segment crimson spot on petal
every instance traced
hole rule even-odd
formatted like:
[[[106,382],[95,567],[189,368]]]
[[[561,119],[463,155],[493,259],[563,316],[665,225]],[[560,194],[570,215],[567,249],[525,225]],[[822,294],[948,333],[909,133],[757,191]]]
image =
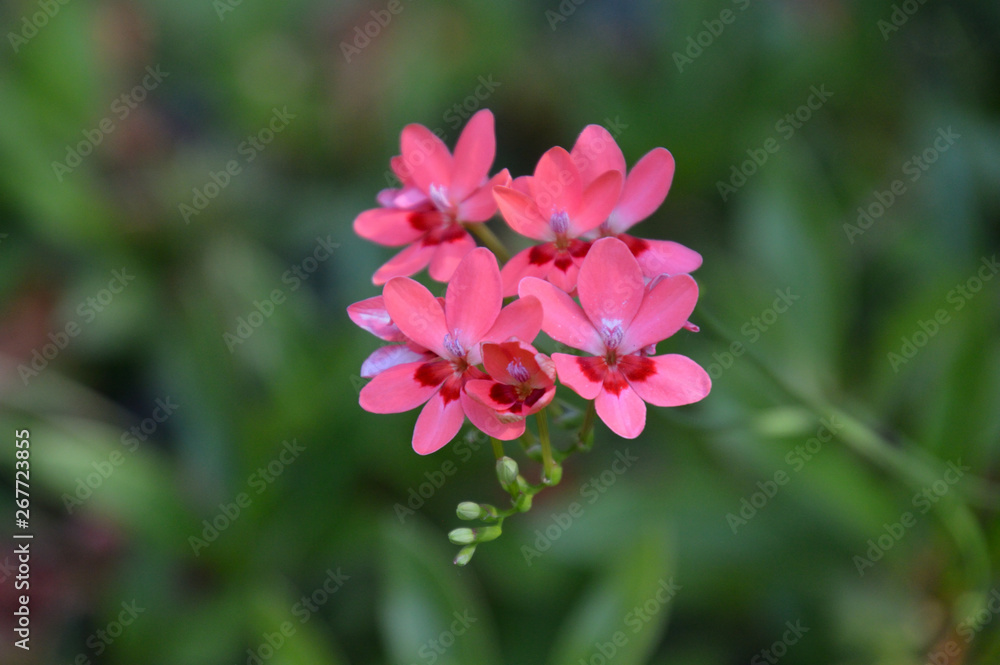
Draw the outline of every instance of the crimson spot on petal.
[[[555,255],[555,250],[552,243],[545,243],[547,244],[537,245],[531,248],[528,258],[530,263],[534,265],[543,265],[549,263]]]
[[[581,372],[585,375],[587,379],[593,382],[601,382],[607,372],[607,366],[603,358],[597,357],[577,357],[576,360]]]
[[[444,382],[452,372],[451,364],[446,361],[440,360],[425,363],[419,366],[414,373],[414,380],[424,386],[437,386]]]
[[[629,382],[642,382],[656,374],[656,365],[650,358],[636,355],[627,355],[619,358],[617,365],[624,376]]]
[[[514,386],[498,383],[494,383],[490,388],[489,394],[491,399],[500,404],[509,404],[517,401],[517,392]]]

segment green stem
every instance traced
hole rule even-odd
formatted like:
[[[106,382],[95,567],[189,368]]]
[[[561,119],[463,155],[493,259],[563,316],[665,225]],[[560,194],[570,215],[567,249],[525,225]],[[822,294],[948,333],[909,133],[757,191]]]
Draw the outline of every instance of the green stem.
[[[509,252],[501,241],[488,227],[485,223],[468,223],[464,225],[467,230],[477,237],[482,244],[493,252],[501,265],[505,264],[510,258]]]
[[[543,482],[554,480],[558,477],[557,464],[553,456],[545,409],[543,409],[535,414],[536,422],[538,429],[539,439],[542,451],[544,474]]]
[[[501,442],[494,437],[490,437],[491,442],[493,451],[496,458],[498,460],[504,456],[503,446]]]

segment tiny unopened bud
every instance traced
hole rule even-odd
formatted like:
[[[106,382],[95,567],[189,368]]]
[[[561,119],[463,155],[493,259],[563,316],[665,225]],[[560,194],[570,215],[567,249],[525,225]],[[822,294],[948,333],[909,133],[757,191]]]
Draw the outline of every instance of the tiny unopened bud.
[[[453,562],[455,565],[464,566],[470,561],[474,554],[476,549],[476,545],[467,545],[460,550]]]
[[[516,509],[520,512],[526,512],[530,510],[532,506],[532,502],[533,498],[531,494],[524,493],[519,495],[514,504]]]
[[[475,530],[476,542],[486,542],[494,540],[502,534],[502,530],[500,526],[491,526]]]
[[[460,545],[468,545],[474,543],[476,540],[476,533],[473,529],[467,528],[457,528],[448,533],[448,538],[453,544]]]
[[[516,485],[519,471],[517,463],[510,457],[504,456],[497,461],[496,469],[498,478],[501,485],[505,489],[509,489]]]
[[[543,483],[548,486],[552,486],[556,485],[561,481],[562,475],[562,467],[558,465],[555,465],[543,475]]]
[[[462,520],[475,520],[480,518],[484,512],[478,504],[474,502],[466,501],[459,504],[456,511],[458,518]]]

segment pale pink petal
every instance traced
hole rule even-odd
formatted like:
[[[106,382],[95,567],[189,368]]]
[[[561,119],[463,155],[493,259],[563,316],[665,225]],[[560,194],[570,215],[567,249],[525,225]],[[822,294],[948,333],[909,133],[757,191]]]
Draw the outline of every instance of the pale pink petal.
[[[620,200],[610,216],[609,225],[613,233],[623,232],[636,223],[649,217],[664,201],[669,191],[674,174],[675,162],[670,152],[663,148],[656,148],[648,153],[635,164],[626,179]]]
[[[486,343],[482,345],[482,364],[493,381],[512,385],[519,382],[511,376],[508,368],[510,364],[515,358],[505,346],[503,343]],[[469,382],[465,385],[468,389],[468,385],[473,382]]]
[[[420,283],[405,277],[399,277],[391,280],[386,284],[383,291],[386,307],[392,319],[403,333],[411,340],[443,357],[450,357],[444,347],[444,338],[448,331],[444,313],[438,300]]]
[[[619,349],[622,354],[629,354],[668,338],[685,325],[697,302],[698,288],[693,278],[688,275],[678,275],[661,279],[645,296],[637,313],[627,329]]]
[[[533,178],[530,182],[533,198],[543,217],[547,219],[562,211],[570,215],[579,208],[583,189],[578,171],[567,151],[557,146],[544,153],[537,164]]]
[[[571,151],[571,155],[580,173],[581,178],[585,186],[593,181],[604,172],[613,170],[618,171],[624,176],[626,169],[626,163],[623,155],[615,140],[605,128],[599,125],[588,125],[581,133]]]
[[[359,375],[364,378],[372,378],[392,367],[406,363],[425,362],[437,357],[427,352],[418,352],[405,345],[396,344],[381,347],[375,350],[363,363]]]
[[[465,351],[469,351],[474,345],[478,345],[484,335],[494,324],[502,306],[502,295],[500,274],[495,255],[486,248],[476,248],[469,252],[457,267],[447,287],[445,312],[448,329]]]
[[[380,286],[395,277],[407,277],[423,269],[431,261],[435,247],[426,245],[421,242],[417,242],[404,249],[380,267],[373,275],[373,283]]]
[[[386,309],[383,296],[379,295],[354,303],[347,308],[349,318],[358,326],[383,340],[393,342],[401,342],[406,338],[393,322]]]
[[[600,392],[597,396],[595,402],[596,413],[611,430],[620,436],[627,439],[635,439],[645,427],[646,409],[645,402],[627,385],[622,387],[618,395],[605,390]]]
[[[440,385],[427,385],[414,377],[424,362],[412,362],[385,369],[361,389],[359,401],[362,408],[373,413],[398,413],[412,410],[429,399],[438,389]]]
[[[479,429],[488,435],[501,440],[514,440],[523,434],[525,427],[523,418],[509,417],[502,417],[493,409],[479,402],[467,393],[463,392],[461,400],[462,407],[472,423]]]
[[[618,201],[622,186],[622,175],[616,171],[608,171],[597,178],[585,189],[580,200],[579,208],[570,213],[571,236],[578,237],[596,228],[605,222]]]
[[[398,246],[407,244],[422,236],[425,231],[417,228],[410,223],[412,212],[390,208],[378,208],[364,211],[354,220],[353,227],[357,234],[366,239],[386,246]]]
[[[450,184],[453,160],[451,155],[444,143],[432,132],[420,124],[409,124],[403,130],[401,136],[402,159],[400,169],[411,177],[413,183],[424,192],[429,194],[431,185],[447,188]]]
[[[537,240],[549,241],[555,238],[547,218],[543,218],[542,214],[535,203],[529,196],[510,188],[497,186],[493,190],[494,198],[504,219],[514,231],[524,236]]]
[[[520,298],[501,310],[493,326],[482,338],[482,343],[501,343],[515,339],[528,344],[532,343],[537,336],[542,326],[543,314],[541,303],[537,298],[529,296]],[[470,354],[470,362],[477,365],[480,357],[478,347],[475,355]]]
[[[552,268],[552,259],[548,258],[540,263],[536,262],[539,256],[545,257],[534,247],[530,247],[514,255],[501,269],[501,274],[503,294],[505,298],[517,295],[518,285],[521,279],[528,276],[543,278],[547,276]]]
[[[640,239],[646,247],[637,253],[636,257],[646,276],[651,278],[661,274],[678,275],[692,272],[701,266],[702,258],[699,253],[673,241]],[[633,252],[640,245],[633,243]]]
[[[513,179],[510,184],[509,187],[530,197],[532,194],[531,181],[533,180],[533,176],[525,175]]]
[[[440,391],[430,399],[421,411],[416,422],[412,442],[413,450],[422,456],[435,452],[452,440],[461,428],[465,416],[461,401],[457,399],[446,400]]]
[[[429,273],[432,279],[441,282],[449,282],[461,260],[477,247],[473,238],[467,232],[461,235],[437,245],[430,263]]]
[[[486,221],[495,215],[497,211],[497,203],[493,193],[493,187],[500,186],[506,187],[510,185],[511,179],[507,168],[493,176],[490,180],[467,197],[458,205],[457,216],[458,221],[478,223]]]
[[[542,329],[552,338],[568,346],[588,352],[595,355],[602,355],[605,350],[603,342],[584,312],[570,296],[551,283],[532,277],[526,277],[520,283],[518,291],[521,297],[534,296],[540,301],[543,313]]]
[[[688,357],[676,354],[642,358],[644,365],[652,366],[653,374],[646,369],[633,375],[623,368],[623,373],[631,386],[644,401],[657,406],[672,407],[689,404],[702,400],[711,390],[711,379],[704,369]]]
[[[603,384],[603,375],[597,374],[598,368],[605,369],[596,359],[587,358],[561,353],[553,353],[551,357],[556,369],[559,382],[568,387],[585,399],[594,399],[601,391]]]
[[[483,109],[474,114],[461,133],[455,147],[451,181],[448,191],[449,199],[456,204],[462,201],[486,180],[495,155],[494,116],[489,110]]]
[[[645,284],[641,270],[635,258],[624,243],[614,238],[603,238],[594,242],[583,262],[577,282],[577,287],[582,307],[594,327],[608,338],[616,337],[618,344],[639,309],[645,294]]]
[[[393,172],[400,181],[404,188],[413,188],[412,170],[405,162],[402,155],[398,155],[390,158],[390,167]]]

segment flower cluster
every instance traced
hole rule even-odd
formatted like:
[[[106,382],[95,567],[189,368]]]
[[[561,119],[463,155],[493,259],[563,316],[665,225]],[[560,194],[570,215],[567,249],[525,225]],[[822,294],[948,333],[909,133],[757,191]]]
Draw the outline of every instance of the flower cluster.
[[[360,406],[373,413],[398,413],[422,407],[413,432],[412,448],[421,455],[436,452],[456,436],[466,419],[495,441],[501,484],[510,491],[519,510],[527,509],[533,491],[503,454],[501,441],[534,439],[525,419],[535,413],[547,484],[558,482],[558,467],[550,447],[543,409],[554,403],[558,383],[576,393],[613,432],[625,438],[636,438],[645,427],[646,405],[677,406],[700,401],[710,390],[710,377],[696,362],[677,354],[656,355],[656,345],[681,329],[698,330],[688,320],[698,299],[698,287],[689,273],[701,266],[701,255],[673,241],[638,238],[627,233],[665,201],[674,174],[674,157],[662,147],[650,151],[629,170],[619,146],[604,127],[586,126],[570,151],[557,146],[541,155],[533,174],[512,178],[506,169],[490,176],[495,153],[494,118],[487,109],[471,117],[452,153],[437,135],[421,125],[408,125],[401,133],[401,153],[390,161],[401,185],[378,193],[379,207],[362,212],[353,223],[357,233],[369,241],[404,248],[374,273],[373,284],[383,286],[383,294],[349,306],[351,320],[389,344],[374,351],[362,365],[361,375],[372,380],[360,392]],[[508,254],[485,223],[499,211],[509,228],[534,242],[499,266]],[[431,279],[447,283],[443,299],[410,277],[428,266]],[[533,345],[540,332],[577,353],[540,353]],[[490,506],[472,512],[498,525],[504,519]],[[454,542],[476,543],[466,528]],[[459,517],[474,519],[468,507]]]

